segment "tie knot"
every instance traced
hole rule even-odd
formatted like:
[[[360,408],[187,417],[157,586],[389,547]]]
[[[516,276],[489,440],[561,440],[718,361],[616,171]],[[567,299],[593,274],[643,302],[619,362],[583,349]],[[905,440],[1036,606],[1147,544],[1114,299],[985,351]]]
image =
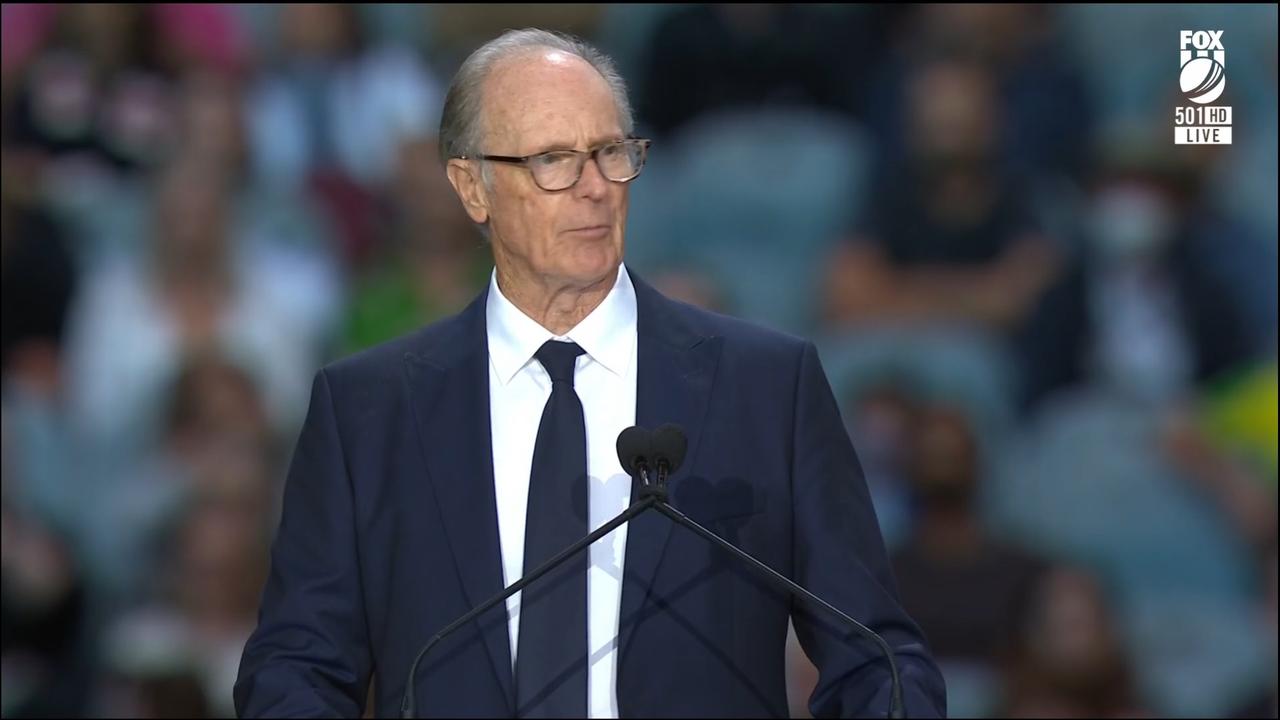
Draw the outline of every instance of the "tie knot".
[[[549,340],[536,352],[535,356],[551,377],[553,382],[568,382],[572,387],[574,380],[575,361],[577,357],[585,352],[577,343]]]

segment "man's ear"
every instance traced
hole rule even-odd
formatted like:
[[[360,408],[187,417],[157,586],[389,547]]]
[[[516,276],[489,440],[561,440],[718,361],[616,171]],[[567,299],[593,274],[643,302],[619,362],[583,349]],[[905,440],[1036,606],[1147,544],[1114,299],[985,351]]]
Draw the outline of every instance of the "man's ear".
[[[480,176],[480,166],[474,161],[453,158],[448,160],[446,168],[447,176],[470,218],[477,224],[484,224],[489,218],[489,199],[487,190]]]

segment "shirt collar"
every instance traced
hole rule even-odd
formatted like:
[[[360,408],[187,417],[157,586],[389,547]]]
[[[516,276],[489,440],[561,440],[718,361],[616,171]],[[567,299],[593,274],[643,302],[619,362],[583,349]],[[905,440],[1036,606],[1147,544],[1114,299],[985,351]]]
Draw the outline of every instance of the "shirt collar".
[[[614,286],[599,306],[564,336],[556,336],[524,313],[503,295],[496,282],[496,268],[492,274],[486,308],[487,329],[490,359],[500,381],[505,385],[532,359],[539,348],[549,339],[567,340],[577,343],[591,359],[615,375],[622,377],[628,370],[636,337],[637,307],[635,291],[624,265],[620,264]]]

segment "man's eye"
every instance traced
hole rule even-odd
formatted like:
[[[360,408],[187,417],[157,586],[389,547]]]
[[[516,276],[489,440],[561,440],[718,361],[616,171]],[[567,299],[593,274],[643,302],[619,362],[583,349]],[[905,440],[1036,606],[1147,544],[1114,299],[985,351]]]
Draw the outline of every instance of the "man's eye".
[[[555,152],[557,153],[547,153],[533,157],[533,162],[538,165],[545,167],[552,167],[565,164],[572,158],[572,154]]]

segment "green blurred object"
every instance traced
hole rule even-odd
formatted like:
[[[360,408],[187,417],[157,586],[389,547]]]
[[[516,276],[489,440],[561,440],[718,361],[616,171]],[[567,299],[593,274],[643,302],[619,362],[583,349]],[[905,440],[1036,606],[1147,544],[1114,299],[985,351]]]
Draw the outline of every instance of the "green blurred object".
[[[443,297],[415,275],[413,261],[395,261],[384,264],[357,285],[352,298],[343,345],[343,354],[350,354],[407,333],[462,309],[488,282],[493,266],[487,249],[475,253],[466,266],[465,292],[458,298]]]
[[[1240,453],[1263,471],[1274,491],[1277,481],[1277,395],[1277,363],[1274,359],[1267,362],[1251,366],[1221,379],[1208,388],[1204,396],[1203,419],[1207,430],[1217,444]]]

